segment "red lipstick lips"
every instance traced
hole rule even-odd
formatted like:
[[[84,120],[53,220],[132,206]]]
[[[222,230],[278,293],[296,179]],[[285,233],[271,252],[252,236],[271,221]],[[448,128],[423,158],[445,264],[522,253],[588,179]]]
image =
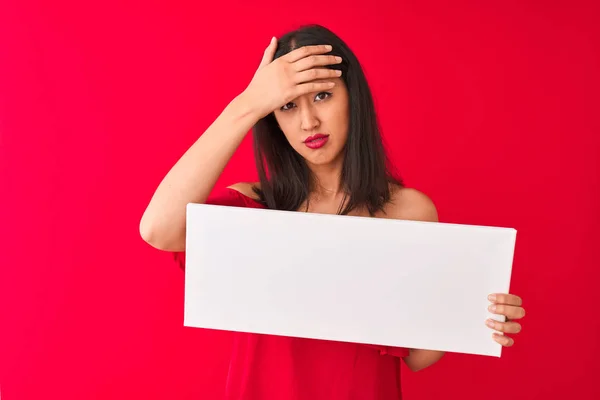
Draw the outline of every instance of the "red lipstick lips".
[[[317,149],[322,147],[327,143],[329,135],[319,133],[314,135],[307,138],[304,142],[306,146],[312,149]]]

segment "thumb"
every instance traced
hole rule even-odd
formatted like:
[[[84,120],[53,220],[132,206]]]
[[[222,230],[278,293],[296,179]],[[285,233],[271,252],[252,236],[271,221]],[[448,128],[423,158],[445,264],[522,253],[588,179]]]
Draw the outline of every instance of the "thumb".
[[[275,37],[272,37],[271,41],[269,45],[265,50],[260,64],[259,69],[267,65],[272,62],[277,46],[277,41]]]

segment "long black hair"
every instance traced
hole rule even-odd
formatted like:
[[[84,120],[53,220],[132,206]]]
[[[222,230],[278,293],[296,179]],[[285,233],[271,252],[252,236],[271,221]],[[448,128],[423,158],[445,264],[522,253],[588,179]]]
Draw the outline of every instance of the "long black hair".
[[[274,60],[297,48],[309,45],[331,44],[332,48],[331,54],[342,57],[342,63],[326,66],[331,69],[342,69],[341,77],[346,85],[349,98],[349,118],[348,137],[344,149],[344,158],[341,179],[342,188],[345,194],[346,205],[338,210],[338,214],[347,214],[355,208],[366,208],[370,215],[382,210],[391,197],[390,184],[404,186],[397,174],[392,174],[389,161],[385,152],[371,92],[359,61],[344,41],[328,29],[320,25],[303,26],[282,36],[279,40]],[[271,113],[256,123],[253,129],[255,159],[261,187],[252,188],[266,208],[282,210],[296,211],[308,197],[313,183],[311,173],[303,157],[294,150],[277,124],[274,113]]]

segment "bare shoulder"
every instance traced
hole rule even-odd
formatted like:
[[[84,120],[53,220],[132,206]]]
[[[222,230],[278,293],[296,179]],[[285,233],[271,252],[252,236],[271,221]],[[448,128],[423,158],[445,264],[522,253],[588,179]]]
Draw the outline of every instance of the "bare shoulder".
[[[433,201],[424,193],[416,189],[408,188],[394,187],[392,190],[392,197],[386,208],[387,217],[390,218],[421,221],[438,222],[438,215],[436,207]]]
[[[232,185],[228,186],[228,188],[235,190],[246,196],[255,200],[259,199],[257,195],[253,190],[254,187],[260,188],[260,183],[258,182],[240,182]]]

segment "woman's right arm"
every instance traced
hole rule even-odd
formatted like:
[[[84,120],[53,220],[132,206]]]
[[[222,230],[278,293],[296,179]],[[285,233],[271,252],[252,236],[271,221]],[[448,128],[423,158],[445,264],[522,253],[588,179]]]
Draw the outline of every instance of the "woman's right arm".
[[[157,249],[171,251],[184,251],[185,244],[186,204],[191,203],[204,203],[222,172],[247,133],[259,119],[258,113],[242,93],[231,101],[219,116],[183,155],[162,180],[151,199],[141,219],[139,228],[142,239]]]
[[[153,247],[163,250],[176,252],[185,251],[186,209],[187,203],[205,203],[220,175],[246,134],[261,118],[299,96],[309,93],[327,90],[333,86],[331,79],[339,76],[334,70],[320,67],[341,62],[333,56],[322,54],[331,51],[330,47],[317,45],[301,47],[273,61],[277,43],[274,39],[265,50],[261,63],[248,87],[229,104],[221,114],[190,148],[184,154],[161,181],[145,211],[141,219],[139,228],[142,238]]]

